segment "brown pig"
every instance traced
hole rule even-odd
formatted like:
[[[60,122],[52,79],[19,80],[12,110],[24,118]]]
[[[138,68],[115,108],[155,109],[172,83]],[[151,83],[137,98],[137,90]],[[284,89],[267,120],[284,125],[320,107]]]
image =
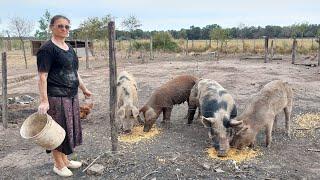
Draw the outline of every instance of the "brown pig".
[[[146,104],[140,109],[140,114],[141,112],[144,119],[144,131],[147,132],[151,129],[153,125],[161,113],[163,113],[163,122],[168,125],[170,118],[173,105],[180,104],[187,101],[189,105],[189,98],[190,92],[192,88],[195,84],[198,78],[190,75],[182,75],[177,77],[167,82],[154,91],[151,96],[148,100]]]

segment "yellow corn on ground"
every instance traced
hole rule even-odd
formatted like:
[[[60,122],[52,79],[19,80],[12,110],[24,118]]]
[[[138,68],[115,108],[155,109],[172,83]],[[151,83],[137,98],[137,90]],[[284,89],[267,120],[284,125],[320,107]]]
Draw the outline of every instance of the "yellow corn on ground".
[[[141,140],[150,139],[159,134],[161,130],[155,127],[151,128],[149,132],[143,132],[143,126],[135,126],[132,130],[130,134],[123,134],[119,136],[119,141],[122,142],[131,143],[135,143],[141,141]]]
[[[233,160],[239,163],[243,161],[246,161],[252,159],[261,154],[262,153],[258,150],[255,150],[257,151],[247,148],[248,149],[239,150],[234,148],[230,148],[228,152],[226,157],[218,157],[217,155],[217,151],[214,149],[216,148],[209,148],[208,147],[207,152],[210,158],[222,160]]]
[[[294,132],[295,136],[300,137],[314,136],[315,134],[315,130],[316,128],[320,128],[320,113],[306,113],[297,116],[294,118],[296,123],[296,128]]]

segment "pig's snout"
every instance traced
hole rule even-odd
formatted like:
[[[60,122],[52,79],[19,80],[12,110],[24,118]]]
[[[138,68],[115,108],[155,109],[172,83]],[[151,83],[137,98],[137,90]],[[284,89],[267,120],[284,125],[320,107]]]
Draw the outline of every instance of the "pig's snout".
[[[131,133],[131,129],[126,130],[122,131],[125,133],[123,134],[130,134]]]
[[[143,132],[144,131],[145,132],[149,132],[151,128],[151,126],[145,125],[144,126]]]
[[[218,150],[217,156],[220,157],[226,157],[227,155],[227,151],[225,150]]]

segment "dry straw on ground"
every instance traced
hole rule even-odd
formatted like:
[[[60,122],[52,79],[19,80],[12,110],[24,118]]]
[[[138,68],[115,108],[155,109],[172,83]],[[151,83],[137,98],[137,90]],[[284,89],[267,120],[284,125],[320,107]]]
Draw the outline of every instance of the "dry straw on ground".
[[[119,140],[121,142],[131,143],[135,143],[140,141],[143,140],[150,139],[159,134],[160,132],[160,130],[158,128],[154,127],[148,132],[143,132],[143,126],[137,126],[133,128],[131,133],[129,134],[124,134],[120,135]]]
[[[209,148],[208,147],[207,152],[210,158],[222,160],[233,160],[239,163],[245,161],[252,159],[261,154],[262,153],[258,150],[254,150],[247,148],[248,149],[239,150],[234,148],[230,148],[228,152],[226,157],[218,157],[217,155],[217,151],[214,149],[216,148]]]
[[[320,128],[320,113],[304,113],[306,114],[301,114],[295,117],[294,120],[296,123],[296,127],[294,132],[295,136],[300,137],[314,136],[316,132],[316,130],[319,130]]]

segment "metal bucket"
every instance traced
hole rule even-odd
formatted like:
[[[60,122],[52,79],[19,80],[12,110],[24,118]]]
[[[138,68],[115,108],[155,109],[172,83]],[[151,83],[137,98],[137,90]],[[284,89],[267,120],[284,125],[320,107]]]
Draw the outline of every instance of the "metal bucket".
[[[20,135],[25,139],[31,140],[37,144],[48,150],[53,150],[57,148],[57,147],[61,145],[65,138],[66,133],[64,129],[56,122],[53,120],[51,116],[47,114],[43,115],[37,114],[39,113],[35,113],[31,115],[23,122],[23,123],[20,130]]]

